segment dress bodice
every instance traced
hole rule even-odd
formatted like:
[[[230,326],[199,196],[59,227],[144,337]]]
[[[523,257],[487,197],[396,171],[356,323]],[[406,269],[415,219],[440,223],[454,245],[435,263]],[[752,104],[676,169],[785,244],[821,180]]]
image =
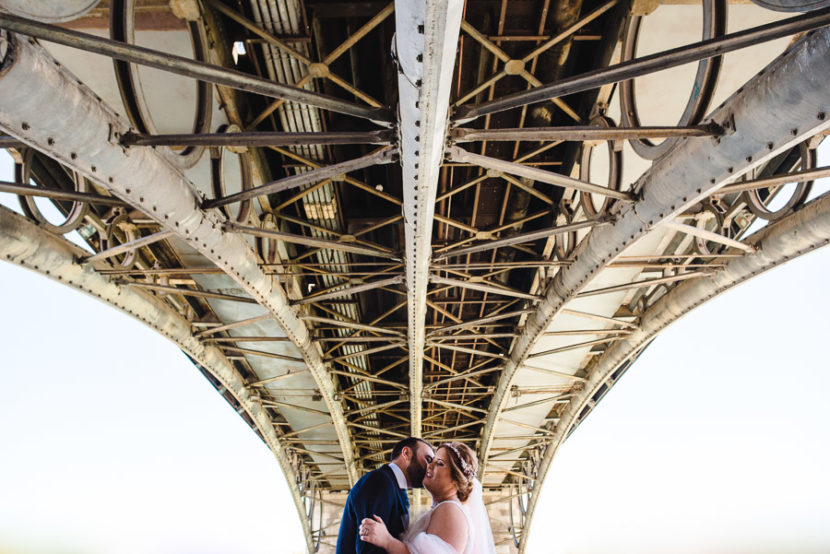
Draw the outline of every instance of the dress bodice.
[[[433,514],[439,505],[450,503],[456,505],[464,515],[467,525],[467,541],[464,551],[457,554],[471,554],[473,546],[472,542],[472,523],[470,515],[466,507],[460,502],[456,500],[448,500],[438,503],[411,525],[402,538],[413,554],[442,554],[456,553],[454,548],[435,535],[426,534]]]

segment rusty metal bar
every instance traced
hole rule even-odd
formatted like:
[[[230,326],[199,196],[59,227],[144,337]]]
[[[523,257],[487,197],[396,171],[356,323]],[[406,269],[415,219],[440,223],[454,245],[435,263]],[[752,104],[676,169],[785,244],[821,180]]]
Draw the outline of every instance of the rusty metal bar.
[[[391,124],[391,115],[388,109],[368,107],[315,92],[283,84],[235,70],[196,61],[167,53],[132,45],[31,20],[0,12],[0,28],[54,43],[103,55],[120,60],[146,66],[215,84],[294,102],[370,120],[380,124]]]
[[[571,188],[583,192],[605,196],[628,202],[632,202],[634,198],[631,193],[618,191],[572,178],[568,176],[512,162],[472,153],[456,146],[448,148],[449,159],[454,161],[467,162],[489,169],[495,170],[566,188]]]
[[[227,324],[222,325],[202,331],[196,336],[200,338],[213,334],[224,331],[273,318],[272,314],[266,313],[259,316],[256,316]]]
[[[345,288],[316,296],[304,298],[292,303],[296,305],[311,303],[359,293],[378,288],[402,283],[404,279],[402,274],[394,277]]]
[[[564,346],[528,355],[528,359],[555,354],[572,350],[583,348],[615,341],[624,337],[614,336],[616,337],[608,337]]]
[[[616,292],[637,288],[646,287],[665,283],[669,283],[684,280],[698,278],[710,273],[699,271],[659,278],[649,279],[591,290],[586,291],[582,291],[576,294],[576,298],[580,298]]]
[[[726,185],[717,190],[713,195],[719,195],[746,191],[792,183],[803,182],[821,178],[830,177],[830,167],[818,168],[795,172],[787,175],[778,175],[766,178],[752,180]]]
[[[126,146],[211,146],[218,147],[241,146],[256,147],[279,146],[327,145],[362,144],[389,145],[396,139],[392,130],[373,130],[375,131],[332,132],[248,132],[189,134],[164,134],[152,135],[130,132],[123,134],[120,143]]]
[[[596,219],[559,226],[556,226],[545,229],[523,233],[477,245],[446,251],[433,257],[433,261],[437,261],[448,258],[458,256],[494,249],[506,246],[528,242],[532,242],[543,238],[547,238],[554,235],[566,233],[603,224],[611,221],[607,219]],[[443,266],[434,266],[439,270]]]
[[[175,293],[187,296],[191,296],[238,302],[255,304],[259,303],[255,299],[247,297],[243,297],[190,289],[184,289],[172,286],[161,285],[146,283],[142,283],[125,280],[116,280],[117,284],[137,287],[169,293]]]
[[[541,298],[540,296],[526,293],[507,288],[498,287],[493,285],[482,284],[477,282],[466,281],[442,277],[435,275],[430,275],[430,283],[440,284],[480,291],[495,294],[503,295],[530,300],[537,300]]]
[[[614,318],[565,308],[560,311],[563,314],[575,316],[611,324],[614,325],[620,325],[629,329],[636,329],[637,325]]]
[[[688,235],[693,236],[710,241],[715,242],[741,250],[748,253],[754,252],[755,248],[742,242],[702,228],[673,221],[666,221],[663,225],[670,228]]]
[[[484,368],[461,373],[429,383],[424,386],[424,390],[429,390],[455,381],[468,379],[482,374],[489,373],[501,370],[503,366],[499,365],[499,366]]]
[[[397,153],[397,148],[385,148],[356,159],[345,161],[283,178],[248,190],[243,191],[221,198],[204,201],[202,208],[209,209],[224,206],[231,203],[240,202],[265,195],[275,194],[287,190],[329,179],[357,170],[376,165],[391,163]]]
[[[225,223],[225,230],[233,232],[237,232],[265,238],[270,238],[307,246],[337,250],[370,256],[398,260],[401,258],[389,253],[370,248],[360,246],[356,246],[348,243],[293,234],[242,225],[232,222]]]
[[[515,317],[531,313],[531,310],[516,310],[518,311],[507,312],[464,322],[453,325],[438,328],[434,330],[427,335],[428,338],[435,338],[435,335],[461,329],[483,325],[504,319]]]
[[[401,337],[405,335],[397,331],[382,327],[375,326],[351,322],[342,321],[334,319],[316,316],[300,316],[300,320],[330,324],[339,327],[343,327],[385,334],[391,334]]]
[[[0,192],[4,192],[24,196],[34,196],[45,197],[56,200],[87,202],[92,202],[107,205],[122,206],[129,204],[117,198],[99,195],[98,194],[59,190],[33,186],[24,184],[4,181],[0,181]]]
[[[441,343],[432,342],[428,342],[427,345],[435,348],[459,352],[480,356],[500,359],[504,359],[504,354],[491,352],[470,348]]]
[[[172,231],[165,230],[131,241],[127,242],[89,256],[81,261],[91,263],[106,259],[138,248],[152,244],[165,239],[173,235]]]
[[[513,94],[474,106],[457,108],[455,123],[464,123],[482,116],[592,89],[696,61],[721,55],[739,49],[830,25],[830,9],[824,8],[807,14],[684,46],[593,71],[526,91]]]
[[[580,141],[617,141],[648,138],[689,137],[704,137],[722,135],[725,129],[712,123],[682,127],[618,127],[612,128],[596,126],[536,127],[518,128],[487,129],[455,128],[451,130],[450,137],[454,143],[461,143],[481,141]]]

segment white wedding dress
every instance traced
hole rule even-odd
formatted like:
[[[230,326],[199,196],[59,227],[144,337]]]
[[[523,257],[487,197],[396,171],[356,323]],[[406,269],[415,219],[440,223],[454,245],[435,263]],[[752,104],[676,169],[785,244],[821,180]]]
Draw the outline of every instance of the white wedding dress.
[[[467,522],[467,539],[464,551],[457,554],[473,554],[472,533],[473,526],[468,510],[457,500],[448,500],[434,505],[431,509],[411,525],[404,534],[402,539],[409,549],[411,554],[456,554],[456,550],[449,544],[436,535],[428,534],[426,531],[429,526],[432,515],[438,507],[444,504],[454,504],[462,511]]]
[[[476,480],[474,486],[473,492],[465,504],[455,500],[449,500],[436,504],[427,512],[410,526],[404,534],[402,540],[412,554],[495,554],[495,546],[485,507],[483,503],[481,483]],[[439,537],[425,532],[429,526],[432,515],[438,506],[449,503],[453,504],[462,511],[467,522],[467,539],[464,552],[458,553],[454,548]]]

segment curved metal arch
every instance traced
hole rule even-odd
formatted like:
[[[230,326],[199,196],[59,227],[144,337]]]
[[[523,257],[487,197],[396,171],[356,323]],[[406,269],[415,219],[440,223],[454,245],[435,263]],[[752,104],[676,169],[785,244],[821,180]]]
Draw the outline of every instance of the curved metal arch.
[[[201,199],[195,187],[185,176],[150,149],[126,149],[119,144],[120,137],[129,126],[36,43],[7,34],[8,48],[4,59],[0,61],[0,129],[59,160],[145,213],[223,270],[274,317],[303,356],[326,402],[344,459],[350,482],[355,483],[358,477],[353,448],[340,401],[336,400],[334,381],[326,370],[319,346],[312,343],[309,331],[296,314],[278,281],[259,267],[256,254],[244,237],[223,230],[224,218],[218,211],[206,212],[200,208]]]
[[[747,239],[749,244],[759,247],[756,252],[732,260],[723,268],[708,276],[680,284],[659,300],[642,317],[639,327],[631,334],[611,346],[590,370],[585,386],[562,416],[540,462],[537,489],[543,484],[552,461],[559,447],[581,420],[580,416],[599,388],[606,384],[610,387],[616,382],[612,377],[618,370],[633,359],[664,329],[697,307],[746,280],[804,254],[830,244],[830,193],[826,193],[787,217],[769,225]],[[539,494],[533,494],[527,510],[527,526],[522,536],[520,552],[524,552]]]
[[[826,128],[830,125],[825,108],[830,102],[830,91],[819,75],[830,69],[830,31],[823,29],[808,34],[788,49],[726,101],[708,119],[722,123],[735,132],[714,140],[685,141],[651,167],[632,187],[639,197],[637,202],[621,207],[616,222],[595,229],[574,251],[574,264],[560,270],[552,281],[542,302],[526,322],[524,332],[517,340],[498,382],[482,437],[479,457],[486,463],[499,415],[506,400],[515,375],[537,341],[563,307],[622,251],[660,225],[711,194],[726,183]]]
[[[21,266],[88,295],[138,320],[172,342],[220,382],[225,389],[230,392],[251,419],[260,435],[274,454],[286,478],[303,530],[309,552],[315,552],[312,547],[310,521],[306,517],[302,494],[298,486],[299,479],[294,466],[282,446],[272,421],[246,386],[244,380],[217,347],[204,344],[192,334],[190,322],[178,314],[168,305],[154,296],[140,290],[115,284],[114,280],[97,272],[90,264],[81,264],[76,261],[85,258],[89,253],[62,238],[45,231],[32,222],[0,205],[0,259]]]

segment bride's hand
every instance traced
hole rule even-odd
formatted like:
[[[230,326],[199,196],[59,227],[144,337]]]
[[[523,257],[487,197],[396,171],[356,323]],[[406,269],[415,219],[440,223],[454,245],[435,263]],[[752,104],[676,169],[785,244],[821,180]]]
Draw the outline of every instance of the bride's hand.
[[[381,518],[373,514],[373,519],[365,518],[360,523],[359,532],[361,540],[365,541],[385,549],[388,543],[392,538],[388,531],[386,526]]]

